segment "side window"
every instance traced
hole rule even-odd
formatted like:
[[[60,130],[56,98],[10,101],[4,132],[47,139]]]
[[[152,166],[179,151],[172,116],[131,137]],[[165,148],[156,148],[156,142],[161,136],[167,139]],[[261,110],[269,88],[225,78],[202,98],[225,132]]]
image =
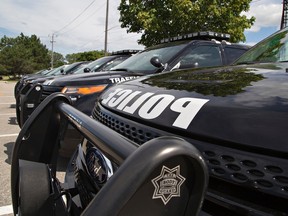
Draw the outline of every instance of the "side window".
[[[224,53],[227,60],[226,61],[227,64],[231,64],[232,63],[237,59],[248,50],[242,49],[231,47],[227,47],[227,45],[224,49]]]
[[[219,66],[222,65],[222,61],[220,48],[217,46],[205,45],[201,45],[203,46],[193,47],[190,49],[186,50],[186,51],[179,59],[177,65],[172,69],[179,69],[201,67]]]

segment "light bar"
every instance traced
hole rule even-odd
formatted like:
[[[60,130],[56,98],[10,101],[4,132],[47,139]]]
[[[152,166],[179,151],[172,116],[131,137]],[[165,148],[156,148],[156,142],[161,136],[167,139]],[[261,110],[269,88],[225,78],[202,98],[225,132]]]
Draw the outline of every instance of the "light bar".
[[[113,51],[112,54],[113,55],[128,54],[135,54],[141,51],[142,50],[136,50],[129,49],[125,50]]]
[[[176,36],[169,38],[165,38],[161,40],[161,43],[167,43],[169,42],[182,40],[189,39],[212,39],[225,40],[229,40],[230,38],[230,34],[224,33],[220,33],[209,31],[204,31],[200,32],[196,32],[183,35]]]

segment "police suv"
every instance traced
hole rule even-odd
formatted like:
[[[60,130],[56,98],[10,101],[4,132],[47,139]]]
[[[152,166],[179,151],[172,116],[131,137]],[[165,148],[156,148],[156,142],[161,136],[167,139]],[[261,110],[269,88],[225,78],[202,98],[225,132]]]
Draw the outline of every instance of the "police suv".
[[[74,106],[85,113],[90,115],[97,97],[103,90],[117,83],[138,77],[139,76],[151,74],[178,69],[206,67],[214,66],[227,65],[231,63],[250,48],[249,46],[241,44],[232,44],[226,41],[231,37],[227,34],[221,34],[213,32],[199,32],[168,39],[164,39],[161,44],[146,49],[112,68],[112,70],[99,73],[79,74],[62,77],[58,77],[54,79],[49,80],[41,85],[28,86],[22,90],[21,97],[19,124],[21,127],[36,107],[49,95],[55,92],[62,92],[68,95],[73,102]]]
[[[35,88],[33,88],[36,84],[40,84],[45,83],[42,85],[46,86],[52,83],[56,79],[65,76],[65,78],[59,80],[63,81],[70,80],[66,76],[74,74],[73,78],[80,79],[79,82],[81,81],[81,74],[88,73],[106,71],[120,63],[128,58],[133,54],[139,52],[139,50],[122,50],[120,51],[112,52],[112,54],[108,56],[103,57],[89,63],[87,62],[82,62],[81,68],[78,62],[67,65],[61,66],[55,69],[50,71],[48,74],[42,75],[41,74],[24,77],[15,85],[15,89],[16,109],[17,121],[20,127],[22,127],[26,120],[39,103],[42,101],[45,96],[45,89],[43,95],[39,100],[40,95],[39,94],[43,92],[36,91],[36,96],[35,93]],[[49,94],[59,91],[64,88],[60,89],[56,87],[54,88],[48,88]],[[95,73],[92,74],[95,76]]]
[[[209,173],[209,183],[200,215],[288,215],[288,134],[286,130],[288,119],[288,48],[288,29],[283,29],[264,40],[252,48],[243,55],[231,66],[200,69],[180,70],[142,78],[124,83],[110,88],[101,96],[93,111],[93,118],[130,141],[141,146],[161,137],[177,137],[187,141],[199,151],[199,156],[205,160]],[[168,164],[164,170],[159,171],[158,175],[159,183],[155,184],[156,173],[151,176],[150,189],[150,198],[161,204],[172,207],[181,196],[184,200],[187,195],[186,187],[180,184],[187,174],[185,170],[181,171],[181,165],[178,161],[176,164]],[[111,170],[110,160],[98,158],[105,166],[99,166],[100,162],[94,164],[94,171],[89,168],[92,162],[89,155],[91,150],[102,154],[87,138],[79,149],[73,166],[83,170],[79,165],[82,157],[86,159],[88,178],[105,177],[108,183]],[[95,172],[96,167],[102,169],[99,175]],[[174,148],[167,147],[166,151],[174,151]],[[171,176],[166,179],[163,173]],[[77,183],[80,176],[75,175]]]

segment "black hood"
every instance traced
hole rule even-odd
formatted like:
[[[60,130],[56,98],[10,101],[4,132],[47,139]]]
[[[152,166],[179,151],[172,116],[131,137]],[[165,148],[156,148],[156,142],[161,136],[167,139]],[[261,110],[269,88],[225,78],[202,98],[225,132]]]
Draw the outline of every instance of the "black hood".
[[[44,85],[59,86],[81,86],[81,85],[85,86],[99,84],[117,83],[121,81],[125,81],[125,77],[129,77],[134,78],[139,76],[139,74],[121,71],[105,71],[103,72],[98,72],[79,74],[75,74],[58,77],[55,78],[48,81],[44,83]]]
[[[28,76],[24,76],[22,79],[26,82],[31,82],[37,79],[43,79],[47,78],[47,76],[40,74],[33,74],[35,75]]]
[[[288,135],[287,131],[288,115],[288,64],[284,63],[280,64],[263,64],[225,67],[197,70],[174,71],[141,78],[120,84],[109,89],[101,96],[100,103],[107,109],[122,116],[143,124],[150,125],[156,128],[189,138],[206,139],[211,139],[231,145],[253,148],[280,151],[288,153]]]
[[[52,75],[53,76],[48,76],[40,77],[29,81],[32,83],[42,83],[48,80],[52,80],[56,78],[57,77],[58,78],[59,76],[59,78],[63,76],[63,75],[54,76]]]

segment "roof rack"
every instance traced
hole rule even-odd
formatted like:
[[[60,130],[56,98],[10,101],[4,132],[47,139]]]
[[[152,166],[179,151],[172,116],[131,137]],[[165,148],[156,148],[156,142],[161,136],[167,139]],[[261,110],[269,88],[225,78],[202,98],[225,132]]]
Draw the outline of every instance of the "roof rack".
[[[224,33],[220,33],[209,31],[204,31],[200,32],[196,32],[183,35],[175,36],[176,37],[166,38],[161,40],[161,43],[166,43],[174,41],[178,41],[182,40],[193,39],[212,40],[210,39],[223,40],[229,40],[230,38],[230,34]]]
[[[142,50],[134,50],[130,49],[126,49],[125,50],[113,51],[112,54],[113,55],[130,54],[135,54],[141,51]]]

